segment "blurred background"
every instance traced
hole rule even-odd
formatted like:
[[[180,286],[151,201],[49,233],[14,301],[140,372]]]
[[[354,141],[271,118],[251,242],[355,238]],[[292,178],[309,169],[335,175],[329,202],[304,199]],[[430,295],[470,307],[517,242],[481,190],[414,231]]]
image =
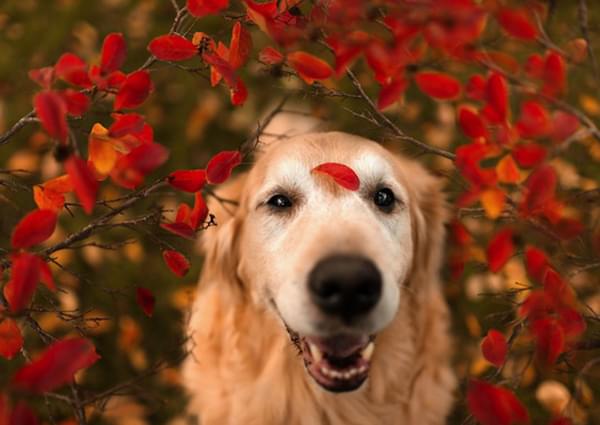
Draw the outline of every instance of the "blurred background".
[[[134,424],[163,424],[178,418],[185,406],[177,366],[181,359],[185,311],[189,307],[202,262],[196,245],[162,232],[160,236],[186,254],[193,264],[186,278],[174,277],[162,260],[153,227],[134,230],[116,229],[91,239],[98,244],[112,244],[112,250],[93,245],[57,252],[57,259],[66,269],[54,269],[56,279],[63,288],[56,296],[42,291],[40,304],[58,305],[73,314],[62,316],[41,310],[37,316],[45,330],[59,336],[82,330],[91,335],[103,359],[81,376],[88,392],[101,394],[119,383],[126,383],[112,400],[99,397],[97,405],[90,407],[91,423]],[[386,142],[387,134],[344,111],[357,106],[351,100],[317,95],[298,80],[274,73],[254,60],[242,73],[249,88],[249,99],[243,107],[231,107],[228,92],[222,87],[211,88],[207,78],[163,65],[152,67],[155,91],[140,110],[155,130],[155,140],[170,149],[170,159],[147,182],[178,169],[203,167],[216,151],[237,148],[257,126],[257,121],[287,94],[291,105],[302,105],[316,116],[330,122],[329,126]],[[98,62],[102,39],[110,32],[123,32],[129,45],[125,72],[138,68],[149,57],[146,47],[151,38],[168,32],[175,14],[169,0],[3,0],[0,5],[0,134],[32,109],[31,98],[38,88],[27,76],[27,70],[52,65],[63,52],[74,52],[88,62]],[[448,298],[454,314],[453,331],[457,336],[455,365],[461,377],[484,374],[490,366],[481,357],[478,344],[489,327],[508,323],[506,310],[512,308],[509,299],[492,295],[528,281],[521,261],[511,261],[501,274],[492,275],[476,262],[468,266],[462,279],[452,280],[444,270]],[[0,147],[0,169],[22,170],[0,178],[0,249],[8,249],[9,234],[17,221],[34,207],[30,186],[62,173],[46,137],[37,124],[31,124]],[[584,392],[585,405],[580,406],[581,423],[600,424],[600,375],[575,388],[572,378],[559,371],[540,377],[533,367],[516,362],[509,367],[524,369],[518,394],[536,416],[547,417],[576,390]],[[466,139],[455,128],[454,106],[433,101],[410,87],[402,104],[388,112],[406,133],[437,147],[452,150]],[[565,149],[553,162],[559,171],[562,189],[569,190],[597,188],[600,177],[600,142],[587,138]],[[568,101],[585,111],[597,123],[600,116],[598,85],[587,65],[571,69]],[[549,29],[553,39],[567,42],[579,36],[577,11],[572,2],[553,1]],[[447,177],[449,199],[453,199],[464,188],[449,161],[425,156],[421,158],[434,172]],[[596,312],[600,312],[599,274],[579,273],[573,283]],[[229,40],[232,22],[221,17],[209,17],[193,23],[193,30],[205,32],[225,41]],[[71,126],[79,140],[85,141],[93,122],[111,123],[108,104],[105,111],[97,108]],[[192,197],[163,191],[139,206],[141,212],[159,204],[172,212],[180,201],[192,202]],[[62,216],[58,230],[46,244],[54,244],[89,221],[80,213]],[[147,318],[135,302],[135,286],[150,287],[157,299],[154,317]],[[71,412],[59,403],[45,404],[44,400],[31,399],[39,412],[48,412],[68,425]],[[589,1],[591,38],[600,46],[600,5]],[[494,223],[473,216],[464,222],[476,236],[488,234]],[[0,390],[22,362],[0,360]],[[523,59],[524,54],[518,42],[502,40],[496,48]],[[459,401],[450,423],[462,424],[467,412],[463,402]],[[123,190],[103,183],[100,198],[116,198]],[[256,48],[266,45],[266,37],[255,29],[252,34]],[[34,335],[27,335],[28,347],[33,352],[43,346]],[[468,77],[470,71],[454,64],[451,73]],[[410,147],[389,143],[394,148],[414,156]],[[234,3],[230,14],[242,14],[242,6]],[[372,78],[358,69],[362,82]],[[338,83],[351,91],[348,81]]]

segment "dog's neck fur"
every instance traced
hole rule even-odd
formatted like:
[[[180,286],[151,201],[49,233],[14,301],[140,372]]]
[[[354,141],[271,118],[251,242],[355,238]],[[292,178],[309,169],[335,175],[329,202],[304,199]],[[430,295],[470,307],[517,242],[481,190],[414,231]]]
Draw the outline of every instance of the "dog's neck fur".
[[[191,395],[190,412],[199,415],[201,425],[244,425],[385,424],[426,425],[443,424],[451,405],[455,379],[449,368],[450,350],[446,327],[448,323],[447,308],[438,290],[430,283],[414,276],[403,294],[399,312],[391,325],[378,336],[369,378],[358,390],[349,393],[335,394],[323,390],[305,371],[302,359],[272,307],[255,303],[239,287],[227,282],[202,279],[190,326],[195,331],[191,336],[191,355],[185,365],[184,376],[198,379],[186,382]],[[416,306],[420,303],[428,303],[426,308]]]

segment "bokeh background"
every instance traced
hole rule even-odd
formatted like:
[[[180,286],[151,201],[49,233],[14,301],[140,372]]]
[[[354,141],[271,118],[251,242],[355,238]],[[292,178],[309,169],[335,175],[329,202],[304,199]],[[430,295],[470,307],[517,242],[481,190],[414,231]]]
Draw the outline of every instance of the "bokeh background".
[[[185,316],[202,263],[196,244],[184,242],[163,232],[159,234],[191,258],[193,267],[185,278],[176,278],[163,263],[156,241],[156,227],[133,230],[111,230],[92,239],[97,243],[117,245],[109,250],[91,246],[57,252],[57,258],[67,269],[54,269],[56,278],[63,288],[57,296],[42,292],[40,303],[57,304],[73,313],[67,317],[42,311],[37,315],[44,328],[57,335],[66,335],[80,328],[91,335],[103,360],[80,376],[88,391],[102,393],[123,382],[118,397],[90,408],[93,423],[138,424],[164,424],[180,416],[185,405],[177,368],[181,356]],[[148,57],[146,46],[151,38],[168,32],[175,13],[170,0],[3,0],[0,5],[0,134],[32,109],[31,97],[39,89],[27,76],[27,70],[53,64],[61,54],[70,50],[89,62],[98,62],[102,40],[109,32],[122,32],[127,39],[129,51],[124,71],[136,70]],[[152,68],[155,92],[140,110],[155,130],[155,139],[170,149],[170,160],[154,174],[156,178],[176,169],[203,167],[214,152],[239,146],[257,126],[257,120],[284,96],[290,96],[292,107],[299,105],[328,122],[330,127],[386,141],[386,133],[352,116],[343,108],[358,108],[351,100],[317,96],[296,78],[276,75],[254,60],[242,73],[251,94],[243,108],[232,107],[224,87],[211,88],[207,78],[164,65]],[[511,261],[501,274],[489,274],[477,263],[468,266],[463,279],[452,281],[445,270],[446,292],[453,311],[453,331],[457,337],[456,367],[461,377],[482,374],[490,367],[479,354],[479,341],[489,327],[507,322],[508,299],[494,295],[518,282],[528,283],[521,261]],[[37,124],[31,124],[0,148],[0,169],[23,170],[16,174],[0,175],[0,249],[7,249],[10,232],[19,218],[34,207],[30,186],[61,173],[48,140]],[[448,104],[435,102],[410,88],[403,103],[389,114],[407,133],[430,144],[452,150],[466,139],[455,128],[454,108]],[[600,143],[588,137],[570,147],[552,162],[559,170],[562,188],[569,190],[597,188],[600,177]],[[518,394],[533,411],[549,417],[550,405],[564,402],[575,389],[569,378],[560,372],[541,378],[531,366],[514,364],[524,369]],[[571,70],[568,101],[585,111],[597,123],[600,116],[599,87],[587,64]],[[577,10],[571,2],[555,1],[549,28],[554,39],[566,42],[579,36]],[[600,374],[595,381],[589,378],[579,389],[585,392],[581,423],[600,424]],[[600,312],[599,276],[593,272],[577,274],[576,287],[596,312]],[[425,156],[421,158],[433,171],[447,177],[450,200],[463,188],[449,161]],[[194,29],[228,41],[232,23],[222,17],[210,17],[192,23]],[[85,140],[93,122],[111,123],[108,106],[105,111],[96,109],[72,126],[78,138]],[[146,317],[135,302],[134,289],[139,285],[151,288],[158,300],[153,318]],[[83,226],[88,219],[77,212],[73,217],[64,215],[50,245]],[[180,194],[163,192],[145,201],[139,211],[161,204],[172,211],[180,200],[193,201]],[[32,399],[38,410],[67,421],[71,414],[65,405]],[[591,39],[600,45],[600,5],[592,1],[589,5]],[[0,360],[0,389],[6,385],[11,371],[23,363]],[[470,230],[484,234],[493,223],[476,217],[467,220]],[[524,57],[520,43],[501,41],[500,49]],[[461,424],[467,413],[463,402],[459,401],[450,423]],[[100,197],[118,197],[120,189],[105,183]],[[27,338],[30,351],[43,346],[32,334]],[[256,46],[264,45],[267,39],[258,31],[252,32]],[[414,151],[393,141],[393,147],[413,156]],[[454,64],[451,73],[468,76],[467,71]],[[358,75],[365,81],[372,77],[367,73]]]

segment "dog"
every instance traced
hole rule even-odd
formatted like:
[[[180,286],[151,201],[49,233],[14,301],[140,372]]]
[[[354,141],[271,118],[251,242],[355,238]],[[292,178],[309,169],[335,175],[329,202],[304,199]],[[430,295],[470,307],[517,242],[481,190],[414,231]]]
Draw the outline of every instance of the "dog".
[[[320,132],[298,135],[268,144],[248,172],[242,173],[218,190],[218,197],[237,201],[233,203],[212,200],[208,203],[219,225],[203,233],[204,264],[188,327],[190,353],[181,372],[190,397],[189,410],[204,425],[295,425],[382,424],[429,425],[444,424],[452,405],[456,379],[451,369],[451,345],[448,309],[441,291],[439,272],[443,259],[444,225],[447,215],[441,182],[415,160],[392,153],[374,141],[339,132]],[[327,174],[313,172],[322,163],[338,163],[353,171],[360,181],[359,190],[348,190]]]

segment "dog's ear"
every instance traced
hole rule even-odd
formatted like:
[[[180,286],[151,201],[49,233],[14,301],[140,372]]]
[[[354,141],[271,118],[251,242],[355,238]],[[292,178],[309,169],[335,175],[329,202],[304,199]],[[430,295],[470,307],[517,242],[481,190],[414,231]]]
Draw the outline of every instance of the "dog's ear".
[[[204,264],[202,270],[202,281],[206,283],[213,281],[224,282],[237,282],[236,270],[239,254],[238,240],[244,215],[241,204],[241,195],[247,179],[247,173],[242,173],[232,178],[225,184],[218,187],[215,191],[215,196],[211,196],[207,202],[210,214],[214,215],[217,226],[208,228],[202,232],[200,241],[204,257]]]

